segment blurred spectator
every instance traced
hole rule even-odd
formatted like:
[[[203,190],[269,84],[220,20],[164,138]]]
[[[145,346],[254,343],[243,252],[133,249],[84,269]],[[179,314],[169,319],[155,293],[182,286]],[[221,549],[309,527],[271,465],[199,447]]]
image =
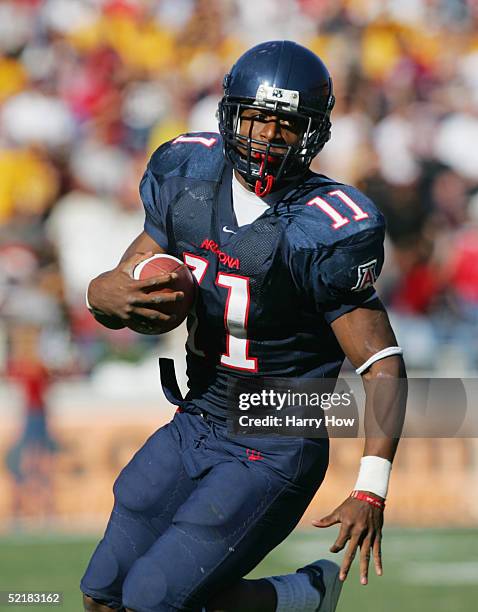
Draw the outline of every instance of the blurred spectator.
[[[436,158],[448,165],[464,177],[474,181],[478,181],[478,153],[476,145],[478,134],[478,108],[471,112],[460,112],[454,113],[446,117],[441,123],[438,128],[438,132],[436,136]]]
[[[266,40],[306,38],[313,34],[313,21],[309,20],[305,14],[301,12],[298,3],[294,0],[281,0],[280,5],[274,0],[263,0],[259,2],[236,2],[237,17],[236,26],[248,47]]]
[[[71,157],[70,166],[73,189],[58,200],[46,223],[49,238],[56,248],[64,277],[67,301],[72,307],[78,302],[83,303],[86,286],[91,278],[117,265],[120,255],[142,229],[142,216],[136,193],[132,194],[131,183],[136,187],[141,176],[134,172],[132,160],[121,148],[103,145],[98,142],[85,142],[77,146]],[[129,199],[133,199],[133,206]]]
[[[10,449],[6,458],[7,466],[13,478],[12,513],[14,520],[18,520],[26,515],[32,515],[49,518],[54,514],[54,492],[52,486],[53,469],[52,462],[57,445],[48,427],[47,412],[47,394],[50,383],[50,374],[41,357],[40,346],[41,326],[30,323],[15,323],[10,330],[10,353],[7,364],[6,373],[7,379],[18,386],[22,393],[25,414],[23,428],[16,442]],[[37,305],[31,302],[32,308]]]
[[[26,146],[30,144],[38,144],[50,148],[60,147],[68,145],[73,137],[74,123],[70,112],[64,102],[53,96],[48,96],[41,92],[33,90],[20,92],[6,101],[3,106],[1,119],[3,132],[10,141],[17,145]]]

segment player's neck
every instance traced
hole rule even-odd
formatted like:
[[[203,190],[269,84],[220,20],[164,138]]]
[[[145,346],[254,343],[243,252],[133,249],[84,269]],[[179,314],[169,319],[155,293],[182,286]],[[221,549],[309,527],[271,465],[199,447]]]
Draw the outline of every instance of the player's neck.
[[[241,186],[248,192],[255,195],[255,188],[248,184],[244,177],[236,170],[234,170],[234,177]],[[279,189],[276,184],[272,189],[269,195],[274,196],[283,189],[284,185],[281,185]],[[266,202],[268,201],[268,196],[263,197],[257,196]]]
[[[247,191],[254,192],[254,189],[247,183],[245,179],[238,171],[234,169],[234,175],[235,177],[242,187],[244,187]]]
[[[269,195],[261,198],[264,202],[268,203],[269,205],[274,202],[284,194],[293,188],[295,183],[282,183],[274,187]],[[234,179],[248,192],[255,195],[255,191],[253,187],[247,183],[245,179],[238,171],[234,169]]]

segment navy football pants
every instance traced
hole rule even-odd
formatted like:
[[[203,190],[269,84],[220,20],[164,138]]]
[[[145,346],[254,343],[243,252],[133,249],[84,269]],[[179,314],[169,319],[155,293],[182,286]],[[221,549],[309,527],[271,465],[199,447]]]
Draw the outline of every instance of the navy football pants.
[[[171,422],[154,433],[123,470],[114,485],[115,503],[105,534],[94,553],[81,583],[82,592],[117,608],[126,607],[138,612],[199,611],[214,594],[243,577],[292,531],[324,478],[328,462],[328,441],[281,437],[235,436],[228,433],[224,424],[203,419],[199,414],[177,413]]]

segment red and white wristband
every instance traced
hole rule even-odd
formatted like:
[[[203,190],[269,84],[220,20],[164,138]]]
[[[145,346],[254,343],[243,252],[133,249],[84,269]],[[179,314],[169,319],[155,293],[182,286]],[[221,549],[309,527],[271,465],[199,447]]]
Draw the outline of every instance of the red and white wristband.
[[[350,497],[369,503],[369,504],[382,510],[385,508],[385,500],[381,499],[370,494],[364,491],[353,490]]]

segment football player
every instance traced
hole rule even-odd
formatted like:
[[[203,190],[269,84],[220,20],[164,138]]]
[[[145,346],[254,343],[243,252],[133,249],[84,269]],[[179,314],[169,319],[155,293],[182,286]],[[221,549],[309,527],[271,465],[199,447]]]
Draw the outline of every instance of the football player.
[[[142,281],[132,279],[134,265],[155,253],[167,253],[182,259],[194,272],[199,288],[195,311],[190,315],[187,354],[189,393],[181,398],[169,363],[163,361],[161,375],[165,393],[179,408],[172,421],[154,433],[123,470],[114,484],[115,501],[110,521],[81,582],[85,610],[125,609],[140,612],[192,611],[329,612],[335,610],[341,587],[359,547],[361,584],[367,584],[369,561],[372,555],[377,575],[382,575],[381,538],[385,497],[405,407],[404,370],[401,351],[373,285],[383,264],[384,221],[374,204],[356,189],[308,170],[311,162],[330,138],[330,116],[334,103],[331,77],[322,60],[305,48],[287,40],[263,43],[244,53],[224,79],[224,93],[218,112],[220,133],[189,133],[163,145],[152,155],[139,188],[145,210],[144,230],[126,251],[118,267],[95,278],[88,288],[89,307],[96,318],[110,328],[148,324],[157,332],[171,317],[161,312],[161,305],[184,297],[180,291],[161,296],[149,291],[170,284],[173,274]],[[335,511],[314,523],[321,528],[340,523],[339,535],[330,550],[337,553],[347,547],[341,567],[323,559],[287,575],[249,581],[243,578],[294,529],[323,480],[328,464],[328,439],[234,434],[226,427],[230,383],[246,383],[254,378],[337,379],[345,354],[362,376],[366,392],[366,440],[355,490]],[[371,415],[397,424],[390,436],[370,434]],[[372,382],[386,379],[387,386],[377,399]]]

